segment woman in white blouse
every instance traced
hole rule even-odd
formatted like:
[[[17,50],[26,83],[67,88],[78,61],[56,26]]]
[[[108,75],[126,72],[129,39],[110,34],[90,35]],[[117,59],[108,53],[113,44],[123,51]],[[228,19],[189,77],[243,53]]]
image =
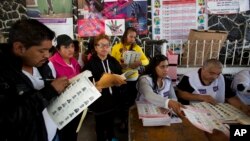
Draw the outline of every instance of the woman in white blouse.
[[[145,100],[151,103],[160,107],[168,109],[172,109],[176,114],[181,114],[181,112],[180,108],[183,107],[178,101],[177,103],[177,98],[173,87],[171,79],[167,77],[168,73],[168,60],[166,56],[162,55],[157,55],[151,59],[149,64],[146,68],[144,73],[139,79],[137,83],[137,85],[138,95],[137,100]]]

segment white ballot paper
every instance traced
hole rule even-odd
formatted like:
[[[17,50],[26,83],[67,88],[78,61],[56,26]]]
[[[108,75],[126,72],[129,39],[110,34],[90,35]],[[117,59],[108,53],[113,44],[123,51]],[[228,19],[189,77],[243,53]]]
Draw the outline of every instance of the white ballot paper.
[[[135,62],[140,60],[141,54],[141,53],[133,51],[127,51],[123,53],[124,64],[131,64]]]
[[[101,94],[91,82],[88,77],[92,76],[91,72],[89,71],[85,71],[70,80],[70,84],[66,89],[65,91],[61,93],[61,95],[56,98],[51,102],[47,108],[49,114],[54,121],[57,125],[59,130],[63,128],[66,125],[85,109],[97,99],[101,96]]]

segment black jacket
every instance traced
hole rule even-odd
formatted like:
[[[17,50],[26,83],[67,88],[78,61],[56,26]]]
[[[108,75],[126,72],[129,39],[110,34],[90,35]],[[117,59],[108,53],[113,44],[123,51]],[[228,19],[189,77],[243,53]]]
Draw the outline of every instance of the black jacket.
[[[112,95],[111,93],[110,95],[109,88],[102,89],[101,96],[101,97],[97,99],[94,103],[89,106],[89,107],[94,113],[98,115],[99,114],[105,113],[116,109],[119,103],[121,96],[121,92],[119,88],[117,87],[112,87]],[[102,61],[96,54],[93,54],[93,55],[87,64],[85,65],[84,70],[90,70],[92,73],[93,77],[97,83],[99,80],[105,71],[103,66]],[[106,68],[107,68],[107,59],[108,61],[109,67],[111,71],[111,73],[116,74],[120,74],[122,73],[122,69],[121,66],[117,60],[113,57],[109,55],[108,56],[104,61],[103,61]],[[92,81],[92,78],[89,79]]]
[[[0,71],[0,141],[47,141],[47,134],[42,112],[47,105],[50,100],[58,94],[51,85],[46,83],[44,88],[39,91],[35,90],[31,82],[28,77],[22,73],[22,61],[11,53],[10,46],[1,44],[0,53],[0,64],[1,62]]]

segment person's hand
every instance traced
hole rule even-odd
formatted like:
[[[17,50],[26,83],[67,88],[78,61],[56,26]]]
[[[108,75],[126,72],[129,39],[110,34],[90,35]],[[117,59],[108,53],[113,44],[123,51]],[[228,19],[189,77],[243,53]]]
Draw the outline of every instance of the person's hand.
[[[174,111],[178,116],[184,116],[182,112],[181,113],[181,108],[185,108],[182,104],[178,102],[173,100],[169,100],[168,105],[168,107]]]
[[[102,88],[96,85],[96,89],[100,92],[102,92]]]
[[[128,67],[128,65],[124,63],[121,63],[121,67],[124,69]]]
[[[113,78],[113,82],[114,86],[120,86],[124,84],[126,84],[126,78],[123,76],[115,74],[111,74],[114,75]]]
[[[52,87],[56,88],[55,89],[59,94],[64,91],[66,87],[70,84],[68,79],[66,78],[68,77],[62,77],[58,78],[52,81],[51,83]]]
[[[159,107],[160,112],[164,114],[166,114],[170,112],[170,110],[168,109],[164,109],[166,108]]]
[[[128,66],[133,69],[134,69],[140,66],[141,66],[142,62],[141,64],[141,61],[137,61],[133,63]]]
[[[96,84],[96,87],[102,88],[106,88],[114,86],[119,86],[123,84],[126,84],[125,78],[120,75],[113,74],[107,73],[105,73]]]
[[[242,105],[240,108],[243,112],[249,116],[250,116],[250,106],[246,105]]]
[[[199,95],[201,101],[209,103],[213,105],[216,105],[217,103],[217,102],[214,98],[209,95]]]

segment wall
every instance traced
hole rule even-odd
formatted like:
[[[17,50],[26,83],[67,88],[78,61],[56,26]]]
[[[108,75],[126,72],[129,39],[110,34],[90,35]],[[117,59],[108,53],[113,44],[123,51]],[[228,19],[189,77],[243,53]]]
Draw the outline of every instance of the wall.
[[[20,19],[27,18],[25,4],[25,0],[0,0],[1,1],[0,6],[0,34],[3,34],[4,38],[8,35],[8,31],[11,25],[16,21]],[[5,40],[3,39],[1,39],[1,42]]]

